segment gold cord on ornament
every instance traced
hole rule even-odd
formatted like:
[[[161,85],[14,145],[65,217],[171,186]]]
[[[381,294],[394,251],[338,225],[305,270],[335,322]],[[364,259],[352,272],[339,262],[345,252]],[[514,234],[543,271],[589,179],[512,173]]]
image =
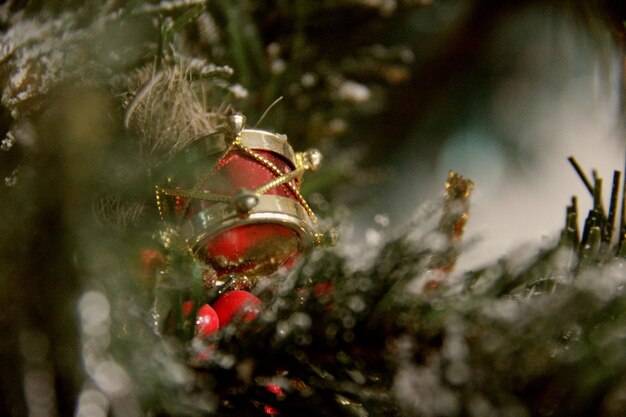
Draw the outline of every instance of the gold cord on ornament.
[[[298,184],[291,181],[301,179],[305,171],[316,171],[321,163],[322,156],[320,152],[314,149],[292,155],[295,168],[292,172],[285,173],[273,163],[243,143],[242,138],[244,132],[245,116],[234,112],[229,118],[225,126],[226,135],[231,137],[232,141],[203,177],[197,182],[191,190],[163,187],[157,187],[156,198],[160,216],[164,219],[168,213],[168,209],[163,203],[161,196],[182,197],[187,199],[183,212],[185,212],[191,203],[190,199],[194,199],[219,203],[231,204],[240,214],[244,215],[256,205],[260,196],[279,186],[284,185],[291,191],[297,201],[303,208],[314,225],[318,223],[317,217],[300,192]],[[241,190],[235,195],[224,195],[201,191],[201,187],[209,179],[218,163],[223,157],[233,150],[239,150],[272,172],[277,177],[254,190]],[[316,233],[314,239],[316,243],[324,240],[321,234]]]
[[[236,147],[253,158],[272,171],[279,179],[285,175],[282,171],[271,162],[242,143],[237,137],[232,145]],[[303,207],[311,219],[314,224],[317,224],[317,218],[316,216],[298,189],[294,185],[287,181],[284,185],[286,185],[294,195],[298,201]]]

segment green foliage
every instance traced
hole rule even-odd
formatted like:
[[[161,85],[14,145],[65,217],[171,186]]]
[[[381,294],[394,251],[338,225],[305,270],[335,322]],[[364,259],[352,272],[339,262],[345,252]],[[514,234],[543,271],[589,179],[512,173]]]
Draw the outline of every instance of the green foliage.
[[[3,86],[0,119],[3,134],[0,172],[6,181],[0,190],[0,415],[36,415],[187,416],[200,415],[241,416],[265,414],[267,405],[284,415],[379,416],[552,416],[623,415],[626,405],[624,226],[614,227],[617,210],[614,185],[608,213],[601,206],[601,180],[589,186],[595,204],[580,233],[575,201],[568,209],[562,239],[530,255],[520,251],[484,269],[444,280],[437,288],[427,285],[441,275],[431,262],[464,249],[439,231],[440,204],[431,205],[399,235],[381,231],[382,247],[355,247],[356,254],[375,253],[367,266],[353,267],[354,258],[334,249],[307,252],[297,267],[265,278],[255,288],[265,307],[255,321],[229,325],[207,340],[193,335],[194,315],[181,319],[184,300],[199,304],[216,296],[203,286],[202,265],[178,244],[161,249],[163,227],[154,207],[154,187],[177,144],[167,140],[212,133],[229,107],[241,109],[253,123],[280,94],[286,97],[269,115],[263,125],[289,134],[296,147],[317,146],[331,156],[327,170],[305,185],[322,212],[324,206],[362,201],[344,190],[384,177],[379,170],[365,170],[354,162],[355,150],[337,143],[354,137],[360,152],[399,125],[387,122],[372,130],[362,122],[389,111],[415,69],[413,50],[395,39],[410,17],[429,2],[274,1],[266,2],[221,0],[216,2],[184,1],[144,2],[10,2],[3,7],[0,70]],[[146,156],[138,139],[142,131],[128,111],[144,91],[169,104],[156,112],[166,151]],[[187,119],[175,126],[166,117],[180,105],[183,87],[194,116],[208,123],[189,133]],[[139,261],[145,248],[167,251],[170,262],[147,273]],[[454,13],[438,34],[449,34],[458,16]],[[173,332],[162,331],[162,320],[173,324]],[[488,7],[476,1],[476,17]],[[499,6],[489,17],[514,6]],[[177,94],[158,96],[172,86]]]

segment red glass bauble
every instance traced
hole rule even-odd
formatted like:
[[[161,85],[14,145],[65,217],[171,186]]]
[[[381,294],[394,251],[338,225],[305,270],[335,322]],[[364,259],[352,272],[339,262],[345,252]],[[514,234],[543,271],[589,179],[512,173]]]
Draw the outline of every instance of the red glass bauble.
[[[202,337],[207,337],[219,330],[220,325],[220,321],[218,315],[214,309],[208,304],[203,304],[199,309],[197,313],[196,323],[195,328],[195,334]]]
[[[239,318],[244,322],[248,322],[256,318],[261,309],[261,302],[259,298],[249,292],[242,290],[236,290],[225,293],[213,303],[213,308],[219,319],[219,323],[222,327],[226,325],[234,318]]]

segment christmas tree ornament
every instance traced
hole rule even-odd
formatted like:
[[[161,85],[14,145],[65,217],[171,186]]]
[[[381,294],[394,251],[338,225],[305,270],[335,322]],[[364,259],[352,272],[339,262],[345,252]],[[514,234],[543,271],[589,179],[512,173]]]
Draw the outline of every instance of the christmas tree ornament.
[[[469,215],[470,197],[473,191],[474,182],[450,170],[445,186],[445,191],[442,214],[439,223],[438,230],[445,238],[449,246],[447,250],[433,255],[430,260],[428,267],[432,274],[432,279],[428,280],[424,288],[426,290],[433,290],[438,289],[442,281],[454,268],[459,254],[457,246],[463,236],[466,225],[469,219]]]
[[[317,171],[322,159],[321,153],[314,149],[299,153],[294,152],[285,136],[262,130],[245,129],[245,117],[238,112],[228,115],[224,128],[218,133],[209,135],[194,142],[181,151],[177,157],[170,161],[166,185],[157,187],[157,203],[161,217],[176,229],[192,253],[214,271],[215,277],[209,277],[208,281],[221,282],[227,275],[251,278],[270,275],[282,266],[289,266],[308,246],[335,243],[335,231],[321,232],[315,215],[299,191],[304,171]]]
[[[440,230],[453,242],[457,242],[461,240],[469,217],[469,200],[474,188],[474,182],[452,171],[450,171],[445,186],[445,192],[443,212],[439,225]]]
[[[220,327],[220,323],[218,315],[214,309],[208,304],[203,304],[198,310],[196,318],[195,327],[195,335],[202,337],[207,337],[216,332]]]
[[[219,320],[219,325],[223,327],[229,323],[234,318],[239,318],[244,322],[248,322],[256,318],[261,309],[261,303],[260,299],[251,293],[243,290],[235,290],[226,293],[216,300],[212,306]]]

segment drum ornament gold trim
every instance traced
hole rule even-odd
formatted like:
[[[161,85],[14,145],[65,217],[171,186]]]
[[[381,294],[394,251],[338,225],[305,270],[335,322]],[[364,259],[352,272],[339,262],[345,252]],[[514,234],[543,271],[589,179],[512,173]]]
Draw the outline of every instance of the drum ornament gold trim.
[[[261,195],[257,205],[249,211],[243,219],[231,205],[217,204],[203,210],[187,221],[181,229],[181,235],[188,243],[194,253],[198,251],[206,241],[226,230],[236,227],[250,224],[269,223],[279,224],[287,227],[296,233],[302,243],[301,250],[312,244],[315,234],[315,226],[308,220],[308,216],[295,200],[280,196],[270,195]]]
[[[188,148],[199,149],[201,155],[216,158],[216,162],[208,168],[206,176],[191,189],[172,188],[156,186],[156,200],[160,216],[164,220],[172,219],[176,214],[173,209],[177,197],[187,199],[187,205],[195,199],[213,202],[209,207],[204,208],[189,218],[179,217],[179,232],[192,252],[197,256],[207,242],[227,230],[244,225],[270,223],[284,226],[293,231],[298,239],[301,252],[311,245],[334,245],[336,238],[336,230],[330,230],[324,233],[319,230],[317,218],[299,191],[304,171],[316,171],[321,163],[322,155],[318,150],[314,149],[299,153],[294,152],[284,135],[256,129],[244,129],[245,117],[237,112],[229,116],[223,132],[205,137],[191,144]],[[275,178],[254,190],[242,189],[231,195],[214,194],[200,189],[204,181],[212,174],[218,162],[232,150],[239,150],[273,173]],[[256,151],[267,151],[278,155],[288,162],[293,171],[285,173]],[[289,189],[294,198],[271,194],[266,192],[283,185]]]

